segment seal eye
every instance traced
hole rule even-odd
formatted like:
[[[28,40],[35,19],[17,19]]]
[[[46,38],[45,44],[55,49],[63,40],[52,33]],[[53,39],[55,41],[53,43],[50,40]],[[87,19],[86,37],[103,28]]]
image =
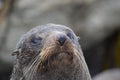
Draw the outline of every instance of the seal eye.
[[[72,33],[68,33],[67,35],[69,38],[73,40],[74,38],[74,37]]]
[[[34,37],[33,39],[32,37],[31,43],[34,45],[40,45],[41,43],[42,38],[38,37]]]

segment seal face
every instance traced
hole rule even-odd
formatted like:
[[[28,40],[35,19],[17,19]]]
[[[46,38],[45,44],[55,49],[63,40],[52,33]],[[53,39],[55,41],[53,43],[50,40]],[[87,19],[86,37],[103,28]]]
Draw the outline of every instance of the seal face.
[[[84,76],[87,75],[89,76],[90,75],[86,74],[87,70],[88,69],[85,69],[86,72],[82,71],[83,67],[85,68],[87,68],[85,63],[84,60],[83,55],[80,48],[78,41],[78,38],[71,29],[65,26],[61,25],[51,24],[46,24],[48,25],[39,26],[34,28],[24,35],[22,37],[19,42],[17,46],[17,50],[14,53],[16,54],[17,58],[12,75],[11,80],[83,80],[81,79],[87,80],[91,80],[89,79],[84,79]]]

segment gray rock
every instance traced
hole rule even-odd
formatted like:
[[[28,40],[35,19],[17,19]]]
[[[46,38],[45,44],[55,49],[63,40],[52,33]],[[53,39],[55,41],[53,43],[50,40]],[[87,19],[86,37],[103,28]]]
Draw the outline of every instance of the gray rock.
[[[93,80],[120,80],[120,69],[110,69],[112,70],[108,70],[101,73],[94,77]]]

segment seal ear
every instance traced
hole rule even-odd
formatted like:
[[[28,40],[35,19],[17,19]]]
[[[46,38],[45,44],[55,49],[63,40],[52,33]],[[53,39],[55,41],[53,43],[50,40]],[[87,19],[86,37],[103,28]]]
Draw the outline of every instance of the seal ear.
[[[21,53],[21,49],[17,49],[12,52],[12,56],[17,55],[20,53]]]

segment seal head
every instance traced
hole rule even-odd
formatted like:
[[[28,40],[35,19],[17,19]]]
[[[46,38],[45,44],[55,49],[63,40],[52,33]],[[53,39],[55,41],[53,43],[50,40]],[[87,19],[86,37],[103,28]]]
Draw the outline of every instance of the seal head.
[[[19,42],[17,46],[17,50],[13,53],[15,53],[17,57],[16,63],[14,67],[13,73],[11,79],[12,80],[90,80],[90,76],[85,62],[84,59],[80,46],[78,42],[78,38],[71,29],[63,25],[52,24],[49,24],[40,26],[34,28],[24,35],[22,37]]]

